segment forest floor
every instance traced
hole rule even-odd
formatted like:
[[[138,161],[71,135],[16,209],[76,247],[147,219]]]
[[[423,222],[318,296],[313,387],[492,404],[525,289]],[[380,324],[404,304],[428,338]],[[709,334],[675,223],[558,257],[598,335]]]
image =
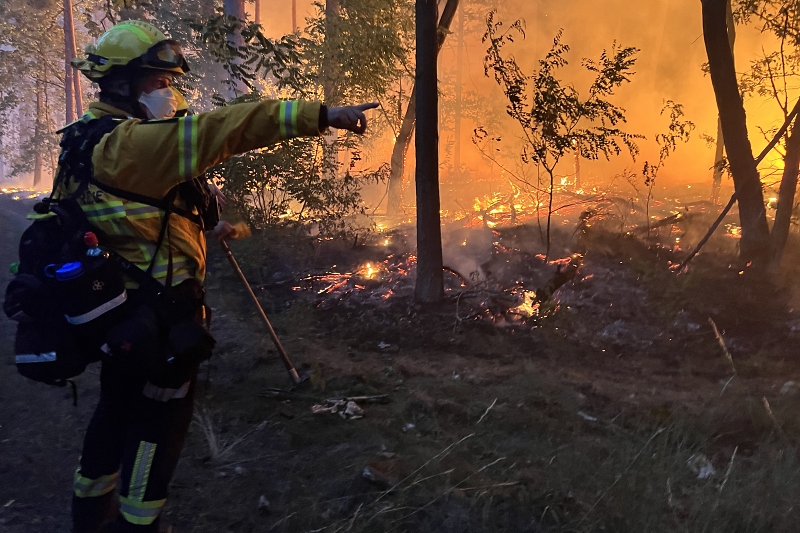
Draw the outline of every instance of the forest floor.
[[[623,235],[599,234],[580,243],[582,266],[537,319],[515,316],[490,290],[476,291],[468,303],[451,288],[444,304],[427,310],[399,291],[382,303],[350,293],[331,301],[324,290],[292,290],[309,266],[351,272],[373,257],[374,247],[338,244],[314,245],[292,236],[262,235],[231,245],[291,356],[313,374],[310,381],[294,390],[246,293],[217,247],[210,246],[208,287],[218,345],[209,367],[202,368],[196,416],[164,513],[177,532],[673,532],[795,532],[800,521],[800,463],[796,452],[800,436],[800,314],[795,309],[796,274],[784,273],[774,285],[719,255],[700,255],[688,273],[677,277],[669,268],[670,257]],[[73,409],[68,391],[30,383],[16,373],[10,358],[14,324],[4,320],[0,383],[0,532],[68,533],[71,482],[86,425],[98,396],[98,367],[79,377],[79,405]],[[0,198],[0,264],[13,262],[18,235],[25,224],[9,198]],[[312,406],[330,398],[386,395],[387,403],[362,403],[363,419],[312,413]],[[536,256],[517,252],[506,264],[533,262]],[[728,358],[708,318],[720,329]]]

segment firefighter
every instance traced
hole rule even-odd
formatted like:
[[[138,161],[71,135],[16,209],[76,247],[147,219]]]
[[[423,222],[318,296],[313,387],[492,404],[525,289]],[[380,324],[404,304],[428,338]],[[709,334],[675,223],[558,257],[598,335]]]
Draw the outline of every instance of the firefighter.
[[[118,125],[94,147],[92,159],[95,181],[78,199],[90,222],[109,238],[104,244],[161,282],[175,287],[187,280],[203,281],[206,271],[206,243],[202,226],[189,216],[166,216],[164,211],[139,199],[169,197],[186,212],[198,211],[179,194],[167,196],[203,173],[206,169],[238,154],[296,136],[316,136],[330,126],[363,134],[367,124],[364,112],[378,104],[328,108],[319,103],[300,101],[269,101],[236,104],[192,116],[174,117],[182,99],[172,86],[174,79],[190,70],[179,45],[148,22],[126,21],[111,27],[87,52],[86,58],[73,60],[73,65],[100,88],[99,102],[92,103],[81,120],[89,122],[109,114],[120,119]],[[145,372],[117,365],[112,358],[103,361],[101,372],[101,398],[86,433],[80,465],[74,475],[73,532],[169,531],[159,519],[192,416],[194,378],[170,388],[150,381]],[[214,230],[216,239],[235,237],[233,226],[221,221]],[[128,287],[135,293],[137,284],[129,280]]]

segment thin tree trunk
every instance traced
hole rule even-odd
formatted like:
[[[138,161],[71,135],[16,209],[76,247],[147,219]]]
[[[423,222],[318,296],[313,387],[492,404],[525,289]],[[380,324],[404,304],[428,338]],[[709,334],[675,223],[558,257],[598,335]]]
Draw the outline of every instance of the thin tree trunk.
[[[432,304],[441,301],[444,295],[438,172],[438,90],[437,67],[438,44],[437,33],[437,0],[416,0],[416,99],[416,106],[420,111],[415,143],[416,153],[417,227],[417,273],[415,296],[418,301]]]
[[[323,60],[323,88],[326,105],[334,105],[338,103],[338,87],[337,87],[339,67],[339,63],[337,51],[338,45],[338,32],[340,13],[340,7],[339,0],[326,0],[325,9],[325,40],[329,43],[325,48],[326,57]]]
[[[44,108],[43,97],[44,85],[42,81],[37,78],[36,85],[36,112],[34,130],[34,139],[37,144],[41,144],[43,132],[43,120]],[[41,184],[43,171],[43,157],[41,147],[37,147],[35,153],[33,179],[33,186],[35,190]]]
[[[339,0],[326,0],[325,7],[325,54],[322,67],[322,81],[325,104],[329,106],[337,105],[341,98],[339,89],[340,79],[340,63],[338,55],[339,45],[339,36],[340,5]],[[335,178],[338,174],[339,165],[338,136],[338,130],[332,128],[325,137],[325,145],[324,150],[325,154],[324,173],[328,178]]]
[[[80,76],[78,72],[74,71],[73,76],[73,80],[74,88],[73,93],[75,100],[75,104],[76,118],[80,118],[84,114],[83,101],[82,90],[80,82]]]
[[[796,192],[798,177],[800,170],[800,129],[796,120],[786,143],[786,151],[784,159],[784,169],[779,191],[778,204],[775,219],[770,237],[771,253],[770,269],[775,270],[780,266],[782,256],[788,237]]]
[[[721,121],[718,118],[718,126],[712,183],[712,189],[711,200],[714,205],[720,204],[720,193],[722,177],[722,163],[724,156],[724,140]],[[726,5],[726,21],[728,32],[728,36],[731,53],[735,65],[735,59],[734,48],[736,36],[735,22],[733,18],[731,0],[727,0]]]
[[[410,145],[410,141],[415,129],[416,109],[416,96],[417,90],[416,83],[412,89],[408,106],[400,129],[393,148],[390,166],[390,175],[388,187],[387,204],[387,216],[394,217],[399,214],[402,197],[403,174],[404,174],[406,156]]]
[[[261,0],[254,0],[254,20],[257,24],[261,24]]]
[[[549,260],[550,256],[551,242],[551,228],[553,208],[554,186],[555,177],[554,174],[554,170],[546,167],[549,177],[548,204],[548,208],[546,228],[546,244],[545,263]]]
[[[453,175],[456,180],[460,179],[461,167],[461,131],[463,77],[462,77],[464,46],[464,10],[463,6],[458,11],[457,34],[456,32],[457,41],[456,75],[455,98],[454,123],[454,142],[453,165]]]
[[[730,46],[726,20],[726,0],[702,0],[702,7],[704,39],[709,61],[709,67],[724,137],[726,151],[728,155],[735,188],[737,194],[742,232],[740,243],[740,256],[746,260],[755,260],[760,263],[767,257],[769,250],[769,232],[763,200],[761,184],[748,135],[744,106],[740,95]]]
[[[296,0],[292,0],[292,23],[293,33],[297,33],[299,29],[297,23],[297,7]]]
[[[243,22],[246,20],[246,16],[244,0],[224,0],[223,4],[224,14],[227,16],[234,17]],[[229,100],[248,92],[247,87],[243,81],[234,79],[234,85],[229,88]],[[236,31],[228,35],[228,42],[233,48],[238,49],[243,46],[244,42],[240,31]],[[232,59],[232,63],[241,63],[240,59],[236,57]]]
[[[76,120],[76,110],[75,105],[77,98],[75,92],[75,80],[79,77],[71,65],[71,62],[75,55],[74,28],[72,10],[72,0],[63,0],[63,20],[64,42],[65,80],[64,78],[65,96],[65,119],[67,124]]]
[[[415,83],[405,115],[392,152],[391,167],[388,188],[387,213],[390,217],[398,215],[402,201],[402,185],[405,167],[405,157],[410,144],[410,140],[415,128],[416,112],[416,83]],[[437,36],[437,53],[441,50],[458,7],[459,0],[448,0],[439,21]]]

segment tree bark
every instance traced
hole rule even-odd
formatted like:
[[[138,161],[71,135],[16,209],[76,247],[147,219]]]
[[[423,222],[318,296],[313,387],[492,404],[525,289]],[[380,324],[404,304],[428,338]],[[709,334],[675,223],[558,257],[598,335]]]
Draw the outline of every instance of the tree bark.
[[[257,24],[261,24],[261,0],[254,0],[254,20]]]
[[[770,269],[776,270],[780,265],[784,248],[788,238],[796,191],[798,178],[800,171],[800,128],[796,120],[786,143],[786,152],[784,158],[784,169],[779,192],[778,202],[774,224],[770,236],[771,257],[770,262]]]
[[[72,12],[72,0],[63,0],[63,6],[64,55],[65,65],[65,77],[64,81],[65,93],[65,121],[68,124],[76,120],[76,113],[75,104],[77,100],[75,93],[75,80],[79,77],[71,65],[71,61],[75,56],[74,26]]]
[[[43,92],[45,89],[44,83],[39,79],[36,80],[36,112],[34,128],[34,138],[36,143],[41,143],[43,132],[43,117],[44,113]],[[37,149],[34,158],[33,184],[34,190],[41,184],[43,171],[43,155],[41,149]],[[68,119],[69,123],[72,121]]]
[[[457,30],[456,35],[458,40],[457,45],[456,70],[455,98],[454,121],[454,141],[453,164],[453,179],[459,180],[461,172],[461,129],[463,78],[462,74],[464,50],[464,7],[458,10]]]
[[[722,163],[724,156],[724,139],[721,122],[722,121],[718,120],[718,128],[714,164],[714,170],[712,180],[712,189],[711,200],[714,205],[720,204],[720,193],[722,177]],[[734,48],[736,36],[735,22],[733,16],[731,0],[726,0],[726,21],[728,32],[729,43],[731,50],[731,54],[734,59],[734,67],[735,65],[735,59]]]
[[[405,166],[405,159],[415,127],[416,115],[416,82],[411,93],[411,98],[393,149],[391,160],[391,167],[388,187],[387,216],[394,217],[398,215],[402,201],[402,188]],[[437,56],[443,45],[459,4],[459,0],[448,0],[439,21],[437,36]]]
[[[243,22],[246,20],[246,16],[244,0],[224,0],[223,4],[224,14],[227,16],[234,17]],[[248,91],[247,86],[240,80],[235,80],[235,84],[229,89],[229,100],[247,93]],[[235,31],[228,35],[228,41],[232,47],[237,49],[243,46],[244,42],[240,31]],[[239,58],[234,58],[232,61],[236,63],[240,62]]]
[[[339,68],[338,51],[337,49],[339,45],[338,32],[340,13],[340,7],[339,0],[326,0],[325,9],[325,39],[327,43],[325,50],[325,55],[323,67],[323,89],[326,104],[330,106],[338,103],[339,93],[337,85]]]
[[[73,93],[75,101],[75,105],[76,119],[81,117],[84,112],[82,94],[82,90],[80,82],[80,75],[75,70],[73,73],[73,87],[74,85]]]
[[[297,20],[297,7],[296,0],[292,0],[292,28],[294,33],[297,33],[299,28],[298,29]]]
[[[417,300],[426,303],[440,302],[444,297],[438,170],[438,134],[437,23],[437,0],[416,0],[416,106],[419,112],[415,144],[416,152],[417,230],[417,274],[415,294]]]
[[[325,7],[325,43],[322,70],[322,81],[325,104],[330,107],[341,103],[339,49],[341,45],[339,37],[340,4],[339,0],[326,0]],[[324,173],[325,177],[332,179],[337,177],[339,167],[338,130],[331,128],[325,136],[325,145],[324,150],[325,166]]]
[[[744,260],[762,263],[769,254],[769,232],[764,205],[761,184],[748,135],[744,106],[740,95],[730,46],[726,20],[726,0],[701,0],[702,4],[704,39],[709,61],[709,67],[725,143],[738,202],[741,227],[740,255]]]

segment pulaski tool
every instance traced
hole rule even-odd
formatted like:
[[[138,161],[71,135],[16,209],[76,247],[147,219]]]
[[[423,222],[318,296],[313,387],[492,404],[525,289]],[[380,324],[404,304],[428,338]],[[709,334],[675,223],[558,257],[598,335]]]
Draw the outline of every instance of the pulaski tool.
[[[237,262],[227,242],[222,241],[221,246],[228,260],[245,286],[261,317],[266,325],[269,334],[295,386],[309,379],[309,373],[299,374],[289,356],[282,345],[271,323],[263,309],[258,299]]]

